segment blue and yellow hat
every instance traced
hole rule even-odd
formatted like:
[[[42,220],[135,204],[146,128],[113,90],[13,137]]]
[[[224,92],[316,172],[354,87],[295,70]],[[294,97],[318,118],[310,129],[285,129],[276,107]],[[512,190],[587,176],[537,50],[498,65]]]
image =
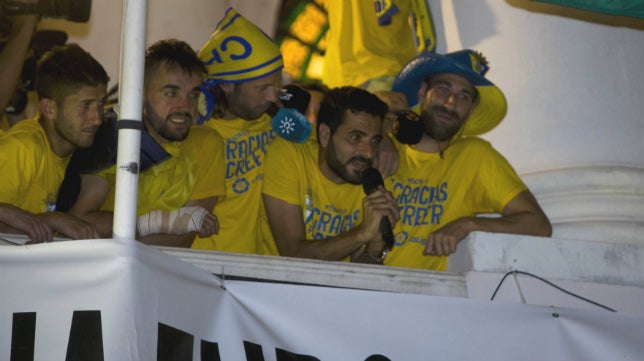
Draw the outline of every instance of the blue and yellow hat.
[[[200,101],[200,124],[211,116],[215,101],[214,96],[207,88],[213,89],[219,82],[230,83],[245,82],[264,77],[283,68],[283,59],[277,44],[254,24],[245,18],[231,7],[226,10],[225,15],[219,22],[210,38],[198,52],[199,59],[204,63],[207,73],[202,92],[203,97]]]
[[[451,73],[459,75],[471,82],[476,88],[479,94],[478,104],[463,127],[462,135],[475,135],[484,133],[492,129],[501,122],[507,112],[507,101],[502,91],[484,76],[489,69],[487,62],[481,54],[469,49],[443,55],[426,52],[417,56],[405,65],[394,80],[392,91],[404,93],[411,108],[417,107],[418,103],[417,93],[424,81],[433,74],[446,73]]]

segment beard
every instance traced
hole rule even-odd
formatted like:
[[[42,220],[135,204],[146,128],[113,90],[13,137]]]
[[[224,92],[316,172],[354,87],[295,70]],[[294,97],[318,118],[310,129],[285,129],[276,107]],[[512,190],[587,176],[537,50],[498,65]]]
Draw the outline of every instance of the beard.
[[[329,167],[333,171],[346,182],[352,184],[361,184],[362,171],[367,168],[372,167],[372,160],[364,157],[358,156],[353,157],[344,163],[339,159],[332,137],[330,137],[328,145],[324,153],[325,159]],[[349,170],[349,165],[355,161],[365,163],[361,172],[353,172]]]
[[[146,103],[145,106],[145,112],[146,124],[148,128],[152,127],[154,132],[169,141],[184,141],[189,132],[189,129],[193,119],[192,115],[186,112],[174,112],[169,114],[164,118],[154,111],[150,105]],[[184,117],[188,118],[187,126],[178,128],[171,127],[173,117]]]
[[[425,131],[429,136],[437,141],[442,141],[449,140],[459,132],[466,119],[462,119],[457,112],[451,111],[440,105],[435,105],[428,109],[422,111],[422,117],[425,121]],[[450,117],[451,121],[448,125],[438,121],[435,116],[437,112]]]

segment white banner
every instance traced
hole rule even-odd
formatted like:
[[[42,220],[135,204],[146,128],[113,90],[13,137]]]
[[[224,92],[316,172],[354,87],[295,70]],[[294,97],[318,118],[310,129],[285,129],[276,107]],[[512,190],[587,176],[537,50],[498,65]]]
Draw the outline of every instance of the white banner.
[[[644,353],[644,318],[603,311],[567,309],[456,298],[244,281],[225,281],[157,250],[134,242],[123,243],[113,240],[91,240],[36,245],[0,247],[0,360],[95,360],[118,361],[136,360],[271,361],[280,360],[369,361],[485,360],[641,360]]]

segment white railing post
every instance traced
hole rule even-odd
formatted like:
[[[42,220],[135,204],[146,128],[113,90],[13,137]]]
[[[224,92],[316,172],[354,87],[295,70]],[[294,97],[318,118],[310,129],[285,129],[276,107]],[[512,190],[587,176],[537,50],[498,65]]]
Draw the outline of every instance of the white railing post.
[[[144,60],[146,44],[146,24],[147,0],[124,0],[124,8],[121,38],[120,67],[119,96],[118,142],[114,214],[113,223],[113,238],[118,239],[135,239],[138,177],[140,156],[140,141],[142,126],[142,107]]]

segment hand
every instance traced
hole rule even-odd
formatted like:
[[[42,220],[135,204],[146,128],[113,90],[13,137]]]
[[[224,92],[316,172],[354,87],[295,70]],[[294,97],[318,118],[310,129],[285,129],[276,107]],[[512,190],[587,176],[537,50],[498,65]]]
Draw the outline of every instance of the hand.
[[[74,216],[61,212],[48,212],[37,215],[54,230],[69,238],[78,240],[79,239],[96,239],[101,238],[94,225],[86,222]]]
[[[38,216],[14,206],[6,204],[3,204],[1,209],[3,214],[2,218],[2,222],[14,228],[27,234],[30,240],[28,243],[34,243],[49,242],[53,240],[53,230],[42,220]]]
[[[404,110],[409,110],[410,108],[407,102],[407,98],[403,93],[391,91],[380,90],[374,93],[377,97],[388,105],[388,112],[393,113]]]
[[[374,94],[388,105],[388,111],[383,122],[383,140],[381,142],[376,164],[377,168],[381,173],[385,177],[392,175],[398,168],[399,155],[392,141],[388,137],[386,133],[391,129],[394,117],[396,112],[410,109],[407,102],[406,96],[402,93],[390,91],[378,91]]]
[[[385,133],[380,144],[378,156],[376,158],[376,165],[383,177],[391,176],[397,170],[399,163],[399,156],[397,151],[393,143],[389,137]]]
[[[428,240],[424,253],[425,255],[442,256],[447,256],[455,252],[457,247],[458,243],[468,236],[470,232],[474,229],[474,220],[470,217],[463,217],[451,222],[430,234]]]
[[[203,219],[201,226],[198,231],[199,237],[207,237],[214,234],[218,234],[219,229],[219,225],[217,217],[213,213],[208,212]]]
[[[383,217],[388,217],[391,224],[392,228],[399,218],[399,208],[392,194],[384,189],[384,187],[379,186],[377,190],[367,196],[363,200],[363,212],[364,210],[363,220],[360,226],[365,241],[371,241],[375,244],[379,242],[384,244],[380,230],[380,224]]]

